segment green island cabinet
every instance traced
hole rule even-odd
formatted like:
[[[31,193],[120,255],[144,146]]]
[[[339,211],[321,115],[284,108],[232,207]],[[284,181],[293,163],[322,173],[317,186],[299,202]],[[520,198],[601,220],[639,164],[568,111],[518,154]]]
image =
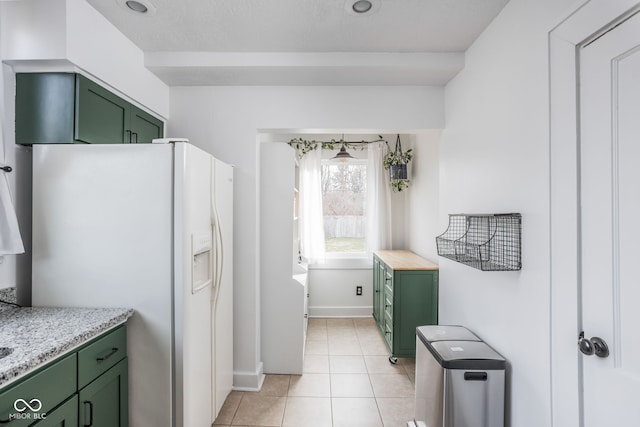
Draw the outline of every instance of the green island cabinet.
[[[38,369],[19,380],[0,390],[0,423],[12,427],[30,426],[45,427],[128,427],[128,368],[126,342],[126,325],[121,325]],[[16,411],[14,404],[19,399],[23,399],[27,402],[33,402],[34,411],[29,408],[21,412]],[[37,399],[41,404],[41,408],[36,408],[38,404],[32,400]]]
[[[416,351],[416,340],[415,331],[417,326],[438,324],[438,265],[431,262],[407,250],[384,250],[374,252],[373,261],[373,315],[377,325],[390,351],[390,363],[396,363],[398,357],[414,358]]]
[[[16,144],[29,145],[41,143],[95,143],[99,144],[122,143],[151,143],[153,138],[162,138],[165,130],[163,121],[137,107],[84,76],[76,73],[16,73],[15,130]]]

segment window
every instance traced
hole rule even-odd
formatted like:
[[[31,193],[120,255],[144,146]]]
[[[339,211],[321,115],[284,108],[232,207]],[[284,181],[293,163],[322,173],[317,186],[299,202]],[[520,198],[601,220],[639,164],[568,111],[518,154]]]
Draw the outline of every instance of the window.
[[[323,159],[322,166],[322,179],[323,217],[325,240],[325,248],[327,255],[337,256],[351,254],[363,254],[366,250],[366,233],[367,227],[366,210],[367,188],[367,160],[351,160],[345,163],[338,163]]]

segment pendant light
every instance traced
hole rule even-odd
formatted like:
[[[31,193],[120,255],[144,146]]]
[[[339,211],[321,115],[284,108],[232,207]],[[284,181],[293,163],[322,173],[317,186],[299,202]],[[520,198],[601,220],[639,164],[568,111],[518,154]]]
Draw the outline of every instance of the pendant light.
[[[346,150],[346,147],[344,141],[337,155],[330,159],[333,161],[345,162],[349,160],[350,159],[354,159],[354,157],[349,154]]]

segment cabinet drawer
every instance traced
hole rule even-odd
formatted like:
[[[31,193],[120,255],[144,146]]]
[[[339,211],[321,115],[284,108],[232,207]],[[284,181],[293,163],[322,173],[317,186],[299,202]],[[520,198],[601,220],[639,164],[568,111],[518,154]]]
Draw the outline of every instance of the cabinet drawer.
[[[388,316],[385,316],[384,325],[384,338],[390,350],[393,346],[393,324],[391,320]]]
[[[76,390],[76,354],[74,353],[42,369],[21,382],[5,391],[0,393],[0,422],[12,427],[25,426],[32,424],[73,394]]]
[[[388,289],[391,292],[393,292],[394,285],[393,276],[392,272],[388,271],[385,271],[384,282],[384,287]]]
[[[388,295],[385,295],[384,306],[384,311],[386,315],[389,319],[393,319],[393,309],[392,296]]]
[[[81,389],[121,360],[127,355],[126,340],[126,328],[122,326],[112,332],[88,345],[78,352],[78,389]]]

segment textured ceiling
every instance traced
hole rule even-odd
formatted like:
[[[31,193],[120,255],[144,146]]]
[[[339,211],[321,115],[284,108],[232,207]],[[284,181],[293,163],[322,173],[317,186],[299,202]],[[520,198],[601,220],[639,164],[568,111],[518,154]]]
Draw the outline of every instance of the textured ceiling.
[[[155,14],[148,16],[131,13],[119,4],[122,0],[87,0],[144,51],[209,51],[232,52],[425,52],[464,51],[499,12],[508,0],[377,0],[376,9],[372,14],[358,15],[347,11],[350,5],[343,0],[149,0],[156,9]]]
[[[431,72],[423,67],[404,66],[401,60],[395,68],[404,70],[395,76],[394,66],[378,73],[382,78],[366,80],[366,84],[440,84],[449,80],[459,69],[453,70],[444,76],[436,54],[443,54],[443,64],[448,67],[452,59],[446,55],[464,52],[509,0],[375,0],[373,13],[359,15],[350,11],[351,2],[343,0],[140,0],[150,2],[155,12],[144,15],[132,13],[123,4],[125,0],[86,0],[145,52],[153,64],[150,68],[169,84],[283,84],[288,73],[299,78],[291,84],[313,84],[317,76],[318,83],[354,84],[340,79],[340,74],[333,71],[322,76],[322,67],[316,67],[313,74],[286,64],[270,64],[273,75],[280,76],[270,83],[264,69],[246,64],[246,60],[220,66],[209,58],[205,65],[194,66],[196,53],[261,53],[268,52],[312,54],[353,52],[385,55],[401,53],[428,54],[436,75],[407,79],[406,75],[418,75]],[[169,54],[190,52],[191,61],[178,64]],[[345,65],[339,61],[323,64],[338,70]],[[260,83],[252,83],[252,76],[261,77]],[[163,53],[164,62],[158,60],[156,53]]]

